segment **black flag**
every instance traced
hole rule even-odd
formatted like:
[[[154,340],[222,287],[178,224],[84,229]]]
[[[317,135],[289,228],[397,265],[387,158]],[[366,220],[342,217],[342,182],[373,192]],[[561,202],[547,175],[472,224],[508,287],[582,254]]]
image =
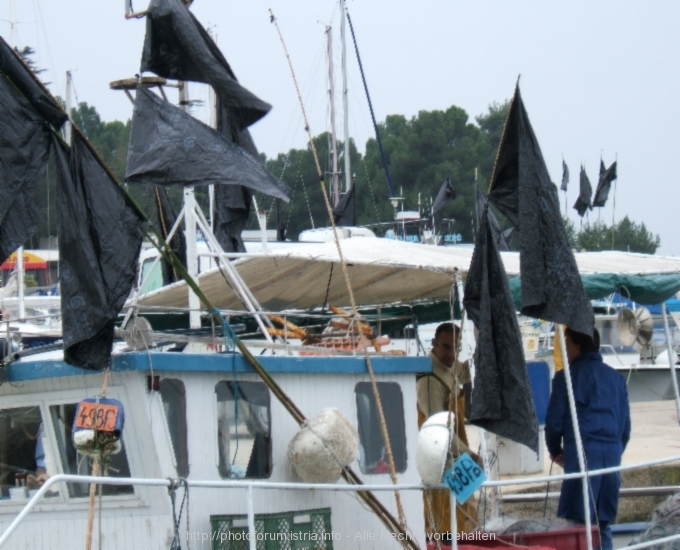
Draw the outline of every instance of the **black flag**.
[[[353,184],[349,191],[341,196],[341,199],[333,210],[333,217],[335,225],[340,226],[356,226],[355,215],[355,187]]]
[[[497,218],[491,209],[487,208],[488,200],[477,183],[476,186],[476,193],[477,219],[479,224],[486,212],[488,219],[488,224],[495,241],[498,250],[503,251],[508,251],[510,250],[508,242],[514,228],[512,227],[505,231],[502,231]]]
[[[186,256],[186,241],[184,233],[181,226],[177,228],[173,235],[172,239],[168,240],[168,236],[176,222],[176,215],[170,201],[166,187],[156,185],[151,188],[154,203],[155,223],[163,238],[170,246],[181,263],[186,267],[187,263]],[[163,258],[161,260],[163,283],[164,286],[180,280],[181,278],[174,268]]]
[[[142,216],[131,206],[123,192],[80,137],[79,133],[74,133],[70,154],[54,137],[58,171],[59,191],[57,195],[60,265],[60,284],[64,353],[64,360],[71,365],[98,370],[108,367],[114,332],[114,323],[133,285],[142,239]]]
[[[225,252],[246,252],[241,234],[249,218],[252,199],[252,193],[246,186],[216,186],[215,191],[215,198],[213,207],[214,229],[215,236]],[[259,154],[248,128],[240,130],[238,124],[239,116],[237,108],[231,107],[226,107],[218,101],[217,110],[217,131],[225,140],[241,147],[254,158],[259,158]]]
[[[561,190],[566,192],[567,190],[568,185],[569,181],[569,170],[564,160],[563,161],[563,174],[560,189]]]
[[[450,178],[447,177],[442,184],[439,191],[433,206],[432,211],[434,215],[441,210],[444,206],[456,198],[456,194],[451,181]]]
[[[538,452],[538,423],[523,352],[523,346],[516,313],[503,263],[496,245],[497,231],[490,222],[488,204],[483,210],[476,238],[474,251],[465,287],[464,306],[479,331],[474,385],[471,401],[470,422],[487,430],[525,445]]]
[[[288,201],[287,186],[268,172],[260,159],[252,156],[241,147],[225,139],[216,131],[192,117],[181,109],[167,102],[143,87],[138,87],[134,107],[126,170],[126,182],[161,185],[189,185],[226,184],[242,186]]]
[[[593,207],[601,207],[605,206],[611,186],[611,184],[617,177],[617,165],[616,161],[608,168],[606,170],[602,160],[601,165],[598,184],[593,200]]]
[[[238,83],[229,65],[221,52],[207,32],[183,3],[177,0],[151,0],[146,18],[146,33],[140,71],[151,71],[162,77],[207,83],[213,87],[220,101],[224,106],[237,109],[239,129],[243,129],[260,119],[270,110],[271,106],[257,97]]]
[[[13,49],[0,37],[0,69],[31,104],[44,120],[52,125],[59,130],[68,117],[64,111],[45,90],[40,84],[38,80]]]
[[[579,216],[583,217],[583,216],[588,209],[592,209],[592,204],[591,200],[592,194],[592,187],[584,168],[582,165],[580,173],[580,193],[573,208],[578,212]]]
[[[521,312],[526,315],[565,324],[581,333],[592,334],[594,323],[592,307],[583,287],[576,263],[569,244],[559,206],[557,187],[551,181],[541,151],[517,87],[506,122],[490,186],[489,201],[505,215],[518,230],[521,273]]]
[[[2,122],[0,126],[0,264],[33,235],[40,217],[34,196],[38,183],[44,179],[49,154],[50,140],[49,126],[7,77],[5,73],[0,73],[0,115]]]

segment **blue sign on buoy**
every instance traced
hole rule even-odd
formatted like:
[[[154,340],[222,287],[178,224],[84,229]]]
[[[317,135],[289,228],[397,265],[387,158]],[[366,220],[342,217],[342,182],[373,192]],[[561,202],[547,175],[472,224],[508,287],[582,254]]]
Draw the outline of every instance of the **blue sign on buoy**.
[[[446,483],[456,496],[457,501],[461,504],[467,501],[472,494],[482,485],[487,478],[482,468],[470,457],[468,453],[463,453],[446,472],[444,478]]]

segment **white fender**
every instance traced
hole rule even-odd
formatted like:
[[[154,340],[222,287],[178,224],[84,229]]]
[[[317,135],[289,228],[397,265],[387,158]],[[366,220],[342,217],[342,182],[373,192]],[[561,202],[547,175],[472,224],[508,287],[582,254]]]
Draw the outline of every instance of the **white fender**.
[[[425,421],[419,432],[416,453],[416,466],[424,485],[436,485],[441,483],[445,470],[451,439],[451,434],[455,423],[453,414],[444,411],[433,415]],[[449,414],[451,415],[450,428],[446,428]]]

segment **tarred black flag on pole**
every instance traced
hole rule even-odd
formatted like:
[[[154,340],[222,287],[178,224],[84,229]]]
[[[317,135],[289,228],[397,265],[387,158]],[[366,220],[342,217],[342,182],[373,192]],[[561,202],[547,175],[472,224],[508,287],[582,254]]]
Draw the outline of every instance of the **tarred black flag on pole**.
[[[166,188],[159,185],[151,187],[154,205],[154,223],[181,263],[186,267],[187,263],[186,256],[186,240],[181,223],[174,233],[172,239],[168,239],[169,234],[177,220],[175,212],[171,204]],[[163,284],[164,286],[180,280],[180,276],[164,257],[161,260]]]
[[[348,192],[342,195],[340,200],[336,207],[333,210],[333,216],[335,225],[340,226],[356,226],[355,211],[355,187],[353,184]]]
[[[450,178],[447,177],[441,186],[432,208],[433,215],[437,213],[447,204],[456,198],[456,194],[451,181]]]
[[[0,127],[0,262],[3,262],[33,234],[40,217],[34,196],[38,183],[44,179],[49,151],[49,127],[35,111],[29,102],[15,87],[4,73],[0,73],[0,116],[2,120]]]
[[[490,221],[490,209],[486,204],[482,211],[472,259],[465,288],[464,307],[479,330],[478,352],[471,404],[470,419],[471,423],[538,451],[538,423],[523,352],[523,346],[516,313],[503,263],[497,246],[498,230]]]
[[[238,83],[228,63],[219,49],[207,32],[183,3],[178,0],[151,0],[146,18],[146,33],[140,71],[152,71],[161,77],[207,83],[213,87],[222,105],[234,109],[233,113],[238,116],[237,127],[241,130],[260,119],[270,110],[271,106],[257,97]]]
[[[578,212],[579,216],[583,217],[587,210],[592,208],[592,204],[591,200],[592,194],[592,187],[584,168],[582,165],[580,173],[580,193],[573,208]]]
[[[487,206],[488,200],[477,183],[476,186],[476,197],[477,219],[480,223],[485,214],[488,218],[488,224],[499,251],[509,251],[510,249],[508,242],[515,227],[512,227],[505,231],[502,231],[497,218],[493,212]]]
[[[563,161],[563,174],[560,189],[561,190],[566,192],[567,190],[568,185],[569,181],[569,170],[564,160]]]
[[[592,307],[583,287],[573,254],[570,247],[559,206],[557,188],[551,181],[538,143],[517,87],[510,108],[492,177],[488,199],[497,208],[513,223],[519,233],[519,243],[521,274],[521,312],[526,315],[564,324],[581,333],[592,334],[594,323]]]
[[[64,351],[64,360],[74,366],[98,370],[108,367],[114,333],[114,323],[133,285],[142,238],[143,218],[131,205],[123,192],[78,134],[74,132],[71,153],[57,139],[53,138],[57,161],[58,185],[57,203],[60,263],[60,285]]]
[[[45,178],[50,144],[50,123],[56,128],[60,128],[67,117],[11,47],[0,36],[0,134],[0,264],[32,236],[40,217],[35,198],[36,185]]]
[[[163,185],[202,185],[211,184],[243,186],[288,201],[287,186],[268,172],[260,159],[252,156],[241,147],[225,139],[216,131],[141,86],[137,90],[126,167],[126,181],[132,183]]]
[[[617,177],[617,165],[616,161],[608,168],[606,170],[602,160],[601,165],[598,184],[593,200],[592,207],[601,207],[605,206],[611,186],[611,184]]]

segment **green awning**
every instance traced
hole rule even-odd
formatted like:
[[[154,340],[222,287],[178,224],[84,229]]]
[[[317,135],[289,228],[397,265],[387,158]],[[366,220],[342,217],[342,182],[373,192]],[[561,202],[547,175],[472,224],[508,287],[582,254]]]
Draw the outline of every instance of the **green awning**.
[[[674,296],[680,289],[680,273],[635,275],[631,274],[603,273],[596,274],[582,274],[581,278],[587,294],[591,299],[599,299],[616,292],[638,303],[646,305],[657,305]],[[514,277],[509,279],[510,286],[516,307],[519,308],[521,293],[520,277]]]

